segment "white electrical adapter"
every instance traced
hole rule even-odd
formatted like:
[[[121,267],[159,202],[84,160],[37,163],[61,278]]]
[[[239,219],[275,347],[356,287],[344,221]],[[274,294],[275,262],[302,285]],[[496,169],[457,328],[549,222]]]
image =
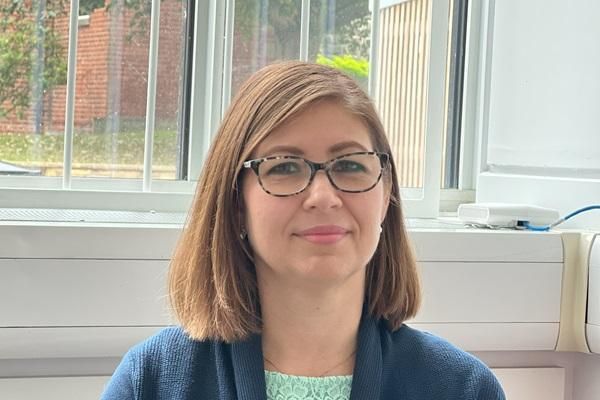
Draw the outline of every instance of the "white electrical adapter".
[[[470,203],[468,204],[461,204],[458,209],[458,219],[466,224],[496,228],[520,228],[525,222],[537,226],[548,225],[559,219],[559,214],[556,210],[524,204],[490,203]]]

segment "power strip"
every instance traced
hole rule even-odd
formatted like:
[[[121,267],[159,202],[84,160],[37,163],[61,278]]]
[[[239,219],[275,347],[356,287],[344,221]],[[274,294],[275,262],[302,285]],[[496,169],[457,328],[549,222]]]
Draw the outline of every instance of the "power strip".
[[[468,204],[461,204],[458,209],[458,219],[466,224],[494,228],[519,228],[526,222],[532,225],[548,225],[558,220],[560,216],[557,210],[523,204],[489,203],[470,203]]]

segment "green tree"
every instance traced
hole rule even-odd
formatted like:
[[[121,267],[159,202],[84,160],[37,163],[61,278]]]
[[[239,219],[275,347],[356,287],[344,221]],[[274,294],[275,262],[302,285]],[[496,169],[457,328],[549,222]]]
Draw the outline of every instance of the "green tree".
[[[257,0],[253,1],[236,1],[235,8],[235,29],[248,39],[255,34],[266,37],[267,41],[260,43],[267,60],[271,60],[295,58],[298,56],[298,40],[300,33],[301,11],[300,2],[293,0],[274,0],[264,1]],[[320,7],[321,0],[313,0],[311,4],[311,19],[318,17],[318,11]],[[308,48],[314,48],[314,42]]]
[[[66,4],[64,0],[52,1],[47,4],[43,1],[7,0],[0,0],[0,117],[13,112],[20,116],[30,105],[32,95],[40,95],[55,86],[66,82],[66,71],[67,67],[65,51],[61,39],[54,28],[56,18],[66,13],[65,8]]]
[[[103,0],[79,0],[79,15],[88,15],[92,13],[95,9],[101,8],[105,6],[105,1]]]
[[[368,57],[369,21],[368,0],[312,0],[310,14],[309,59],[314,60],[319,53],[327,53],[326,44],[327,40],[332,40],[335,44],[335,52],[344,52],[351,51],[355,57]],[[296,0],[265,0],[241,1],[236,1],[235,16],[236,30],[248,38],[254,33],[262,29],[271,42],[268,51],[268,60],[298,57],[298,39],[300,34],[301,8],[300,2]],[[331,19],[329,25],[335,32],[324,32],[325,25],[322,21],[327,18]],[[350,41],[360,39],[361,46],[349,46]],[[364,53],[365,43],[367,49]]]
[[[55,30],[55,18],[68,15],[68,0],[0,0],[0,118],[14,112],[20,116],[30,107],[32,100],[41,106],[41,95],[51,89],[66,82],[67,61],[64,40]],[[290,44],[297,42],[300,30],[300,9],[298,0],[237,0],[236,5],[236,29],[248,35],[262,28],[273,43],[268,49],[267,59],[296,58],[298,47]],[[369,22],[365,12],[367,0],[312,0],[311,5],[311,21],[319,21],[323,16],[323,10],[332,11],[336,32],[334,41],[339,44],[343,56],[350,55],[358,62],[368,56]],[[133,12],[129,34],[130,38],[134,35],[145,32],[151,10],[151,0],[113,0],[107,3],[103,0],[80,0],[80,14],[88,14],[98,8],[123,7]],[[314,59],[323,52],[325,33],[320,24],[315,22],[311,27],[309,59]],[[339,62],[332,61],[335,66],[339,66]]]
[[[371,22],[371,17],[370,13],[365,15],[356,17],[341,26],[337,39],[341,50],[343,54],[351,55],[357,59],[369,58],[370,46]]]
[[[65,0],[0,0],[0,118],[14,113],[20,118],[34,102],[34,113],[41,114],[43,103],[43,94],[57,86],[66,84],[67,64],[67,57],[64,37],[55,29],[57,17],[68,17],[70,1]],[[138,24],[149,11],[150,0],[125,0],[125,6],[133,9],[139,18],[133,18]],[[109,7],[104,0],[80,0],[79,15],[89,14],[98,8]],[[36,125],[36,131],[40,130]]]

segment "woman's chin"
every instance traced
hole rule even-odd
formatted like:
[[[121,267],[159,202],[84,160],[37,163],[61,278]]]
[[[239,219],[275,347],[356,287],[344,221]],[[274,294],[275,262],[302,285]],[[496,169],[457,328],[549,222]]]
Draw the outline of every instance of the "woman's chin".
[[[363,278],[364,276],[364,268],[359,267],[345,263],[324,262],[323,260],[313,260],[312,262],[304,263],[295,270],[296,279],[299,279],[307,283],[314,284],[321,286],[329,286],[342,284],[363,271]]]

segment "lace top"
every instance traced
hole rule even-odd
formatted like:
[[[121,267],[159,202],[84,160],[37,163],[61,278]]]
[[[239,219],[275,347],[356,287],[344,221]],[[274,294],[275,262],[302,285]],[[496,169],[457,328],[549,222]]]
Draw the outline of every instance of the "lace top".
[[[352,380],[352,375],[320,377],[309,377],[290,375],[265,370],[265,375],[267,400],[348,400],[350,396]]]

